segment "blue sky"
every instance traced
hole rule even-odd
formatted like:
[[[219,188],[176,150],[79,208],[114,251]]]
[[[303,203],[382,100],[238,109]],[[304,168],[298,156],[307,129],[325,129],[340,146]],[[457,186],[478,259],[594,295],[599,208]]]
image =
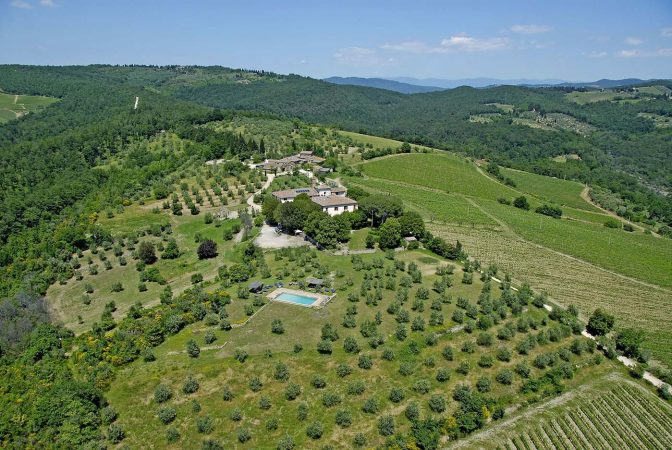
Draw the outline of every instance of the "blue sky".
[[[448,1],[300,1],[112,0],[0,0],[0,63],[45,64],[200,64],[259,69],[321,77],[334,75],[379,77],[402,76],[448,78],[484,77],[583,80],[632,77],[649,78],[672,77],[672,0],[612,1]]]

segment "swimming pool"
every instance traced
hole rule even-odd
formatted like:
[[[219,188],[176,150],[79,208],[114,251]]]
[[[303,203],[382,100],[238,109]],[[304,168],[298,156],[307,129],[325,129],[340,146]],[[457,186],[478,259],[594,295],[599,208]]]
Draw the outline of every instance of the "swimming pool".
[[[305,306],[310,306],[318,300],[317,298],[287,292],[283,292],[274,297],[274,300],[277,300],[285,302],[297,304]]]

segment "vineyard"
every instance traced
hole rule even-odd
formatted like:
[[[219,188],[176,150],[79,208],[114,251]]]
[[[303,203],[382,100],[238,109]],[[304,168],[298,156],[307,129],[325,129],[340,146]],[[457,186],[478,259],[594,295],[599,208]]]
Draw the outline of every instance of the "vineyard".
[[[603,386],[597,389],[591,389],[579,393],[564,404],[540,410],[531,417],[526,414],[480,436],[476,436],[476,440],[469,443],[469,447],[505,449],[521,449],[530,450],[551,448],[556,449],[619,449],[628,448],[667,449],[672,448],[672,408],[639,386],[621,378],[612,376],[603,381]]]

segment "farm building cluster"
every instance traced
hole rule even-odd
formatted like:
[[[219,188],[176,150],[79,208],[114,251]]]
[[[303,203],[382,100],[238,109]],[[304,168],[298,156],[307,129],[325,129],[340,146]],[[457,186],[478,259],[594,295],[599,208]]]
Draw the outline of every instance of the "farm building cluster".
[[[269,159],[262,163],[256,165],[256,168],[263,170],[266,173],[279,173],[292,172],[296,168],[306,165],[320,166],[326,159],[315,155],[312,151],[301,151],[300,153],[280,159]],[[323,171],[323,168],[317,168],[318,171]]]
[[[356,210],[358,206],[357,201],[347,197],[345,188],[340,186],[334,187],[325,184],[321,184],[316,186],[304,187],[273,192],[273,196],[277,198],[281,203],[292,202],[298,195],[305,194],[315,203],[321,207],[323,212],[325,212],[331,216],[339,215],[345,212],[352,212]]]

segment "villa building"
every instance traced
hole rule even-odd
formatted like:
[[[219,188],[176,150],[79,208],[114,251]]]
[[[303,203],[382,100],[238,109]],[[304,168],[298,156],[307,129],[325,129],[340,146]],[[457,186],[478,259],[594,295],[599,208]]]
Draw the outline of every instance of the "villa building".
[[[346,196],[347,190],[343,187],[334,187],[324,184],[313,187],[307,187],[278,191],[272,193],[281,203],[292,202],[298,195],[305,194],[314,202],[322,207],[322,211],[332,216],[338,215],[344,212],[352,212],[356,210],[358,206],[356,201]]]

